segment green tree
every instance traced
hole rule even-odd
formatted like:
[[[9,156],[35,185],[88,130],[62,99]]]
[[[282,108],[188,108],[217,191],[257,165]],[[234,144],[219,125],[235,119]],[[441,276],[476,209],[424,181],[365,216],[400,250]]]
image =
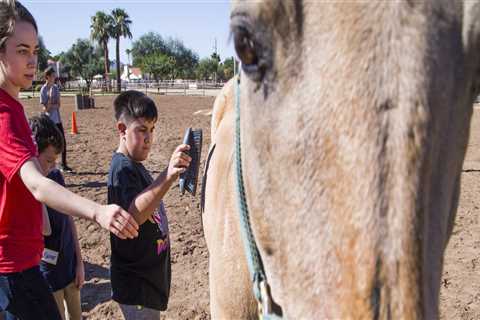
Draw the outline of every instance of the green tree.
[[[52,59],[56,61],[60,61],[63,56],[63,55],[66,53],[62,51],[62,52],[56,55],[50,57],[52,58]]]
[[[216,60],[219,64],[221,60],[220,58],[220,55],[215,52],[213,54],[212,52],[211,59]]]
[[[234,66],[233,57],[224,60],[224,62],[218,66],[217,75],[217,79],[220,80],[224,81],[228,80],[233,77],[234,73]]]
[[[219,64],[217,60],[215,59],[209,58],[205,58],[200,60],[196,69],[195,73],[197,77],[197,79],[202,80],[215,79],[218,69]]]
[[[130,30],[130,26],[132,22],[129,17],[125,10],[119,8],[115,8],[117,9],[112,10],[111,15],[113,20],[112,25],[112,35],[116,40],[116,68],[117,76],[116,74],[117,84],[117,91],[120,92],[121,90],[120,67],[121,62],[120,61],[120,38],[123,37],[133,38]]]
[[[153,54],[167,53],[166,44],[162,36],[157,33],[153,32],[148,33],[143,35],[132,43],[132,47],[131,51],[132,57],[132,64],[135,66],[141,66],[143,57],[149,56]]]
[[[125,52],[127,55],[128,60],[127,69],[127,78],[130,78],[130,68],[131,62],[130,64],[131,58],[130,60],[131,54],[131,49],[126,48]]]
[[[104,73],[104,79],[108,82],[109,78],[110,68],[109,56],[108,47],[108,42],[111,37],[112,31],[113,18],[109,15],[101,11],[97,11],[95,15],[91,17],[90,35],[91,39],[97,43],[103,49]]]
[[[61,57],[61,61],[65,66],[64,70],[68,70],[73,77],[80,77],[86,81],[87,87],[87,91],[89,90],[94,76],[102,73],[104,66],[103,56],[102,51],[94,47],[88,39],[78,39],[66,53]]]
[[[207,69],[208,59],[205,58],[200,60],[195,70],[195,74],[197,79],[200,80],[206,80],[208,77],[208,73]]]
[[[142,61],[141,67],[144,73],[150,74],[156,81],[160,80],[164,80],[169,78],[173,78],[173,74],[175,71],[175,62],[176,64],[175,58],[169,56],[164,54],[158,53],[160,54],[151,54],[143,58]]]
[[[127,55],[128,61],[129,66],[130,64],[130,58],[132,51],[132,50],[127,48],[125,51],[125,52]]]
[[[50,52],[46,47],[43,39],[40,35],[38,38],[39,45],[38,58],[38,70],[42,71],[46,69],[48,66],[48,60],[50,56]]]
[[[174,58],[176,62],[174,72],[172,73],[173,77],[192,78],[195,76],[195,70],[198,64],[198,55],[192,50],[186,47],[181,40],[170,38],[166,40],[160,35],[157,33],[149,32],[132,43],[132,49],[133,65],[140,66],[142,65],[142,59],[153,54],[163,54]]]
[[[215,82],[215,84],[218,80],[218,76],[221,71],[222,71],[220,62],[221,60],[220,55],[215,52],[213,53],[212,53],[210,61],[211,66],[210,67],[210,73],[212,76],[212,78]]]
[[[194,77],[195,67],[197,66],[199,58],[197,54],[192,50],[186,47],[181,40],[177,39],[169,39],[166,44],[167,54],[174,57],[176,62],[175,69],[175,77],[178,76],[184,79]]]

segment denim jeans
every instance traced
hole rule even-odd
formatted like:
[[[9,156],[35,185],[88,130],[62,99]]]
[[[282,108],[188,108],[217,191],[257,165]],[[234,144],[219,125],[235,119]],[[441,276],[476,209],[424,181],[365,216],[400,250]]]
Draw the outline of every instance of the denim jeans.
[[[46,282],[42,276],[38,266],[20,272],[10,273],[0,273],[0,309],[7,311],[6,318],[8,320],[14,319],[27,320],[62,320],[52,294]]]

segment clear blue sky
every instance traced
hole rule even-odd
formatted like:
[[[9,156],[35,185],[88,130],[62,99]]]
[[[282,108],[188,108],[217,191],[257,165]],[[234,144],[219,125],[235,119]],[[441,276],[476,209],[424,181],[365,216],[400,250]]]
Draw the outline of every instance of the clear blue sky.
[[[189,48],[195,51],[202,58],[210,56],[214,49],[215,38],[217,42],[217,50],[222,60],[234,54],[233,46],[229,38],[229,13],[230,5],[228,0],[191,0],[187,1],[179,0],[122,1],[104,0],[23,0],[22,2],[33,14],[39,27],[39,34],[43,37],[46,47],[54,55],[69,49],[78,38],[89,38],[90,32],[91,17],[98,11],[109,13],[115,8],[125,9],[132,21],[131,28],[133,39],[122,38],[120,46],[121,61],[125,63],[129,61],[124,50],[131,47],[131,43],[147,32],[151,31],[159,33],[164,38],[168,37],[179,38]],[[109,55],[111,60],[115,60],[115,43],[112,39],[109,44]]]

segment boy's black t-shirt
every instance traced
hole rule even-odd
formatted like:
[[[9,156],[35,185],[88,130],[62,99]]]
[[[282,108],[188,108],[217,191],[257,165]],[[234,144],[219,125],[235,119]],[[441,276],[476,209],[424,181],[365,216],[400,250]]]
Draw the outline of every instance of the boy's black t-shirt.
[[[120,304],[133,305],[139,305],[159,310],[166,310],[168,302],[171,279],[170,246],[168,224],[163,201],[153,215],[156,224],[148,220],[140,226],[138,238],[123,240],[110,233],[111,245],[111,274],[112,298]],[[151,175],[141,163],[133,161],[121,153],[114,153],[112,159],[108,177],[108,203],[118,205],[127,210],[135,197],[153,182]]]

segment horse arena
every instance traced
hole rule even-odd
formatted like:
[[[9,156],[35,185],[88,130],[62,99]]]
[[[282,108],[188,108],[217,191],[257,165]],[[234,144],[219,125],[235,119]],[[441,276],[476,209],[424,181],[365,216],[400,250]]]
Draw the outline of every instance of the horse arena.
[[[473,113],[470,140],[462,176],[461,197],[454,230],[446,252],[440,300],[441,319],[480,319],[480,129],[480,104]],[[162,314],[162,319],[209,319],[208,254],[203,235],[200,213],[200,193],[194,198],[188,194],[181,197],[177,183],[167,194],[165,201],[169,219],[172,248],[172,286],[168,311]],[[118,138],[115,131],[112,108],[113,96],[97,96],[94,109],[80,110],[76,114],[79,134],[75,135],[70,134],[72,113],[75,107],[73,97],[62,97],[61,115],[66,132],[69,165],[74,169],[74,173],[65,173],[66,185],[70,190],[100,203],[106,203],[107,195],[106,180],[111,157],[118,144]],[[204,135],[201,169],[203,168],[210,141],[210,110],[214,101],[214,97],[152,95],[159,110],[159,119],[156,126],[155,141],[146,166],[155,176],[164,169],[175,146],[180,144],[186,127],[202,128]],[[109,264],[110,248],[108,232],[91,221],[76,219],[86,272],[86,283],[82,290],[82,308],[84,318],[93,320],[122,319],[120,310],[110,298]],[[37,114],[41,109],[37,98],[23,100],[28,117]]]

